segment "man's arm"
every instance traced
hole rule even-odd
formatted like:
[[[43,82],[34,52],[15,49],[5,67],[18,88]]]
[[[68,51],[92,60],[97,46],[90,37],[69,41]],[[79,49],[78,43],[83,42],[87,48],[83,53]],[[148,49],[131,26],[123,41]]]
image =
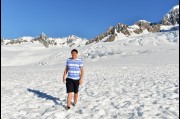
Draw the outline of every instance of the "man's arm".
[[[66,67],[64,71],[63,80],[64,83],[66,83],[66,79],[67,73],[68,72],[67,67]]]
[[[82,66],[81,68],[80,72],[81,71],[79,83],[80,83],[80,86],[83,82],[83,78],[84,74],[84,68]]]

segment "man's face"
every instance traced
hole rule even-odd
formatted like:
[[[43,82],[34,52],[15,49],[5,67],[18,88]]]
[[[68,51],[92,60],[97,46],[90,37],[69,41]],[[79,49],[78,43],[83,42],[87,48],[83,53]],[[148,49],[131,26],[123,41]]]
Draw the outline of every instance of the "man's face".
[[[78,55],[78,53],[74,52],[71,53],[73,59],[76,59]]]

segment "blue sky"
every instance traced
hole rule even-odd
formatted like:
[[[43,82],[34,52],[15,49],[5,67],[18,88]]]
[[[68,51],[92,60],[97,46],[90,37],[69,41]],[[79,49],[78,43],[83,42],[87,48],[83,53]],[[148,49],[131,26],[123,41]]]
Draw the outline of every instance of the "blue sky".
[[[111,26],[114,26],[120,23],[131,25],[135,23],[136,21],[141,20],[146,20],[152,22],[159,22],[166,13],[174,6],[178,4],[178,0],[1,0],[2,5],[1,12],[2,13],[1,20],[1,37],[6,38],[16,38],[24,36],[30,36],[35,37],[41,34],[42,32],[46,34],[50,37],[65,37],[71,35],[75,35],[84,38],[91,39],[104,32]]]

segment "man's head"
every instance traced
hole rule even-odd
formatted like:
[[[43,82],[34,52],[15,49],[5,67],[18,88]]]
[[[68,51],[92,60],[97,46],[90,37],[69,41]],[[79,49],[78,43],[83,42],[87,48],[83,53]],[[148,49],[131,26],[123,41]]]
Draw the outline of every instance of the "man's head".
[[[77,59],[78,55],[78,51],[75,49],[74,48],[71,52],[72,57],[73,59]]]

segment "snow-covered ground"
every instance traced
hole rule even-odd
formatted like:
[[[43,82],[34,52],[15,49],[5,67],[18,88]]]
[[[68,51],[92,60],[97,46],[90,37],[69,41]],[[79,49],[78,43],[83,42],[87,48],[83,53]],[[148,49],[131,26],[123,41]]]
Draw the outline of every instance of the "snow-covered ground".
[[[21,119],[25,118],[32,119],[65,119],[63,118],[72,119],[82,119],[86,118],[91,119],[100,119],[98,118],[107,119],[111,118],[134,119],[144,118],[146,119],[153,118],[160,119],[164,118],[171,119],[179,118],[179,80],[178,69],[179,65],[175,64],[169,64],[167,65],[160,65],[156,66],[148,65],[136,65],[124,66],[118,65],[110,67],[100,66],[86,66],[85,70],[84,85],[80,86],[79,99],[76,107],[72,106],[71,110],[67,111],[63,108],[66,106],[66,100],[67,96],[65,86],[62,82],[63,66],[57,66],[29,67],[2,67],[1,75],[1,119]]]
[[[179,118],[179,39],[179,31],[170,31],[172,32],[167,32],[148,34],[121,39],[117,39],[113,42],[103,42],[95,43],[85,46],[77,47],[79,54],[84,60],[85,69],[84,84],[80,86],[78,103],[74,108],[72,105],[70,110],[65,110],[67,94],[66,93],[66,88],[62,81],[63,72],[66,60],[70,56],[70,52],[74,47],[66,48],[53,47],[45,48],[36,44],[10,45],[1,47],[1,118],[4,119],[86,119],[166,119],[175,119]]]

